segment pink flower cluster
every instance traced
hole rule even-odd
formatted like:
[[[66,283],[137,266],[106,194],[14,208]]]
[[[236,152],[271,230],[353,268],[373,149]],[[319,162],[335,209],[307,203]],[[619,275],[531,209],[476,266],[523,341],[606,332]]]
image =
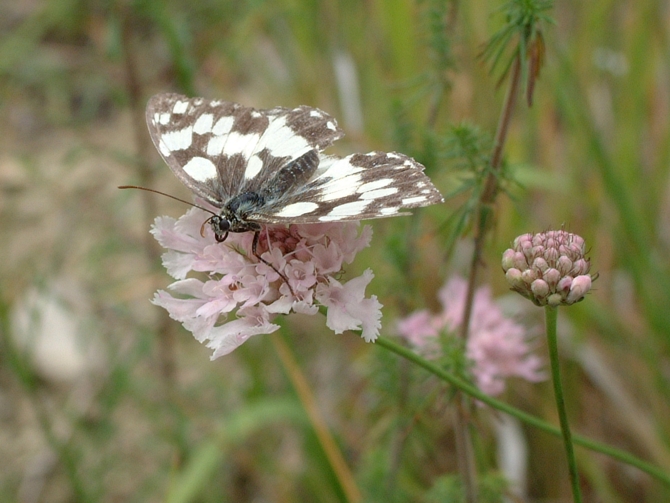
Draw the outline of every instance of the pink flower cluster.
[[[254,335],[272,333],[280,327],[271,321],[278,315],[293,312],[314,315],[322,305],[327,309],[326,325],[337,334],[347,330],[362,330],[362,337],[369,342],[377,338],[381,324],[381,305],[375,296],[365,298],[365,289],[374,276],[369,268],[360,276],[342,284],[338,279],[344,264],[350,264],[358,252],[369,245],[372,233],[370,226],[364,226],[360,232],[358,222],[281,226],[265,226],[261,233],[257,250],[259,255],[287,278],[291,289],[275,270],[252,255],[253,232],[231,233],[224,243],[217,243],[209,226],[204,226],[205,236],[201,236],[201,227],[209,215],[200,209],[193,208],[177,220],[167,217],[157,217],[151,231],[160,244],[169,250],[163,255],[163,263],[170,275],[177,280],[168,287],[170,292],[159,290],[152,302],[166,309],[171,317],[179,322],[199,340],[214,350],[212,360],[229,353]],[[203,273],[199,277],[188,277],[190,272]]]
[[[470,331],[466,346],[466,355],[472,363],[471,371],[479,388],[486,393],[493,396],[498,395],[504,391],[506,378],[516,376],[535,382],[545,379],[541,359],[532,353],[524,327],[504,316],[502,310],[494,301],[489,287],[483,287],[476,290],[470,325]],[[453,277],[438,293],[444,311],[435,315],[426,310],[422,310],[415,312],[399,322],[398,331],[413,345],[415,349],[429,358],[437,358],[441,355],[440,336],[455,336],[456,331],[461,324],[466,296],[467,282],[459,277]]]

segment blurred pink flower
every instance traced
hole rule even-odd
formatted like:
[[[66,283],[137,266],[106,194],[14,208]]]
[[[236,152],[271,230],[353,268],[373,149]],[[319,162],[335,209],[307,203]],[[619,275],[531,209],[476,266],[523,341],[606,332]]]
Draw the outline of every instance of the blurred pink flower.
[[[471,371],[479,388],[486,393],[493,396],[498,395],[504,391],[506,377],[520,377],[533,382],[541,381],[546,378],[541,368],[543,363],[539,357],[531,353],[531,349],[524,327],[503,315],[502,311],[493,299],[490,287],[481,287],[475,293],[468,339],[466,345],[466,356],[472,363]],[[428,358],[436,358],[440,356],[440,333],[454,336],[462,321],[463,311],[467,287],[467,283],[463,278],[454,277],[437,293],[444,310],[437,314],[432,314],[426,310],[416,311],[398,323],[398,332],[409,341],[414,348]]]
[[[280,226],[265,226],[258,242],[258,253],[289,279],[290,288],[273,268],[259,261],[251,252],[253,233],[231,233],[224,243],[217,243],[209,226],[205,226],[205,237],[200,235],[202,223],[210,216],[198,208],[193,208],[180,218],[157,217],[151,231],[156,240],[167,250],[163,255],[163,263],[168,273],[177,280],[168,287],[169,292],[160,289],[151,302],[166,309],[171,317],[178,321],[198,339],[214,350],[212,360],[229,353],[254,335],[272,333],[280,327],[271,321],[279,314],[294,312],[314,315],[320,305],[327,308],[327,326],[337,334],[345,330],[362,330],[362,337],[367,341],[374,341],[379,333],[382,306],[374,295],[365,299],[365,289],[374,276],[368,268],[361,276],[342,283],[337,279],[344,263],[351,263],[358,252],[369,245],[372,233],[370,226],[359,227],[357,222]],[[187,276],[192,272],[206,273],[200,279]]]

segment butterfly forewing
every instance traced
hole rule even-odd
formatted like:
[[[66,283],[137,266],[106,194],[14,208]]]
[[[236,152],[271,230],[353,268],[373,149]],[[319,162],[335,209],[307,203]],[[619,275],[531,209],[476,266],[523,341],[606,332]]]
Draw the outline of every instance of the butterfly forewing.
[[[290,109],[279,107],[268,110],[258,110],[231,102],[206,100],[202,98],[189,98],[176,94],[159,94],[150,99],[145,113],[151,137],[160,154],[178,178],[198,195],[219,206],[240,192],[256,192],[282,168],[311,150],[321,151],[343,135],[334,119],[320,110],[305,106]]]
[[[267,110],[257,110],[229,102],[190,98],[176,94],[160,94],[150,99],[146,113],[149,130],[153,141],[161,155],[179,179],[197,194],[222,209],[241,194],[254,194],[259,202],[249,214],[237,215],[239,220],[262,223],[310,223],[378,218],[403,214],[400,209],[431,205],[444,200],[424,173],[422,165],[402,154],[378,152],[350,155],[344,158],[324,155],[322,151],[343,135],[334,119],[320,110],[306,106],[289,109],[279,107]]]

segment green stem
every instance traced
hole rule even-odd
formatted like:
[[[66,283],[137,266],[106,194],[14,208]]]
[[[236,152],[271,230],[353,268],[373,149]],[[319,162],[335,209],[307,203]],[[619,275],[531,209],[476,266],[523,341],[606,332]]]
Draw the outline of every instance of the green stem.
[[[553,425],[510,405],[493,398],[459,377],[446,371],[437,365],[423,358],[411,350],[389,339],[380,336],[375,343],[418,365],[454,387],[487,405],[517,418],[521,421],[545,432],[558,437],[562,435],[561,430]],[[670,487],[670,475],[657,466],[642,460],[625,451],[610,446],[575,434],[572,438],[573,443],[589,449],[593,451],[602,453],[612,458],[639,469]]]
[[[339,447],[330,431],[326,421],[319,409],[314,395],[306,378],[296,360],[289,346],[284,339],[280,331],[270,336],[282,364],[302,403],[319,442],[334,473],[344,492],[347,502],[357,503],[363,500],[362,495]]]
[[[580,489],[578,472],[573,447],[573,443],[569,426],[561,382],[557,339],[557,318],[558,308],[547,305],[545,309],[546,328],[549,350],[552,378],[557,408],[567,459],[573,495],[573,499],[575,503],[581,503],[582,499]]]

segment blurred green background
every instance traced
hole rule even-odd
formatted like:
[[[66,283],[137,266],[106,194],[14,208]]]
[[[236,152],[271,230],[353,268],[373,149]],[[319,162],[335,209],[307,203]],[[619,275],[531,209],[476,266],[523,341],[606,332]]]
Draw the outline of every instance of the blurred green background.
[[[376,0],[184,1],[3,0],[0,11],[0,501],[44,502],[189,501],[347,501],[342,483],[327,460],[270,337],[256,337],[229,356],[210,363],[208,351],[148,300],[170,282],[148,230],[155,215],[180,216],[186,208],[170,199],[115,188],[133,182],[189,199],[190,195],[155,154],[144,123],[144,104],[153,93],[171,91],[235,101],[259,108],[308,104],[333,114],[347,134],[331,151],[400,150],[416,157],[445,195],[456,191],[463,173],[447,139],[454,124],[476,124],[485,137],[494,135],[507,84],[478,55],[505,19],[497,1]],[[530,108],[520,99],[505,151],[509,172],[518,182],[496,204],[496,225],[487,243],[481,282],[491,284],[497,295],[509,295],[499,266],[500,254],[518,234],[564,226],[586,238],[599,279],[587,301],[561,312],[559,321],[568,404],[573,430],[627,450],[670,471],[670,120],[670,4],[661,1],[567,0],[549,12],[557,24],[545,27],[546,61]],[[442,501],[438,480],[456,468],[448,392],[422,372],[350,334],[334,336],[320,317],[287,319],[284,334],[366,501]],[[382,335],[393,336],[395,319],[413,309],[438,306],[434,294],[450,274],[466,275],[472,237],[454,222],[469,199],[462,193],[445,204],[418,211],[410,218],[374,222],[374,241],[349,271],[354,274],[372,266],[377,276],[368,289],[385,304]],[[577,448],[586,501],[670,501],[670,489],[637,470]],[[567,501],[569,489],[560,440],[523,426],[523,444],[528,450],[527,501]],[[511,382],[503,399],[556,424],[550,385]],[[482,408],[473,427],[481,473],[496,470],[496,414]],[[523,305],[525,323],[540,333],[542,310]],[[538,354],[546,355],[544,341],[537,338]]]

